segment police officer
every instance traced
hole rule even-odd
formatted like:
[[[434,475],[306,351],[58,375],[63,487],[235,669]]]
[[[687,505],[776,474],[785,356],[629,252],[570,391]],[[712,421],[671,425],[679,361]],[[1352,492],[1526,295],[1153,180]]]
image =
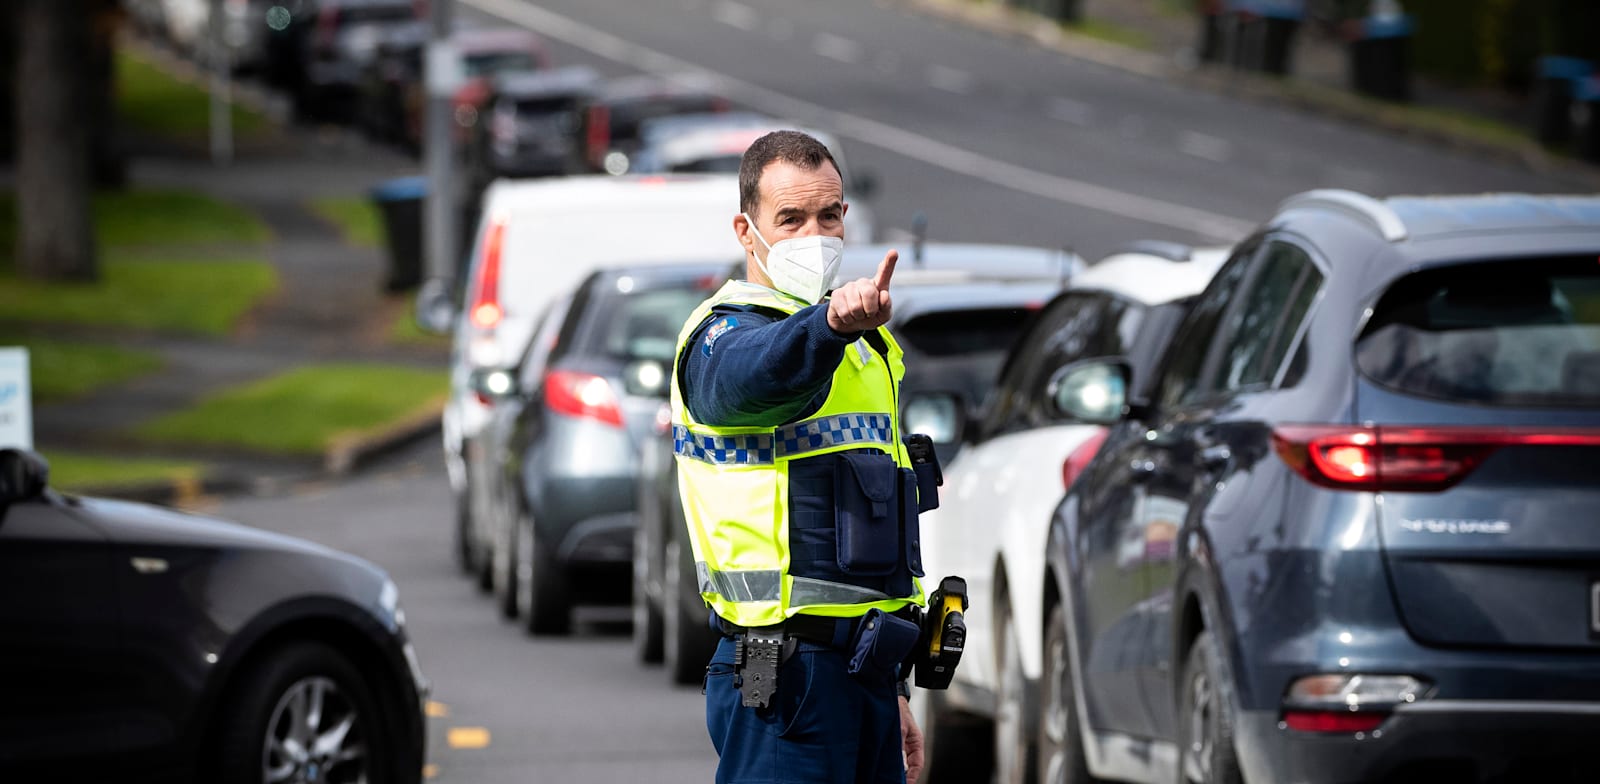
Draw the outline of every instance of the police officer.
[[[916,609],[923,602],[916,522],[917,490],[897,412],[898,386],[904,372],[901,350],[884,326],[892,312],[889,288],[898,253],[889,251],[872,277],[833,286],[843,245],[842,175],[826,147],[805,133],[779,130],[756,141],[743,156],[739,176],[741,212],[732,223],[746,254],[746,281],[731,281],[690,316],[679,338],[672,394],[674,437],[681,493],[702,593],[723,636],[705,679],[707,727],[720,758],[716,782],[903,782],[922,768],[922,736],[911,717],[900,663],[917,643]]]

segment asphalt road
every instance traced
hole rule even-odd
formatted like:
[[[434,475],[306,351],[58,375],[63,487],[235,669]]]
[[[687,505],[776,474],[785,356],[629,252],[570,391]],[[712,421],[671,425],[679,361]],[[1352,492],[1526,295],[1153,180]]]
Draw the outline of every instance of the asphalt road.
[[[1315,187],[1346,187],[1375,195],[1502,190],[1549,192],[1593,190],[1578,181],[1534,175],[1512,164],[1483,162],[1430,145],[1274,107],[1184,88],[938,20],[887,0],[651,0],[458,0],[461,17],[469,23],[522,25],[545,35],[557,64],[588,64],[607,74],[707,72],[736,102],[843,135],[852,166],[875,173],[882,189],[873,202],[880,227],[905,229],[918,211],[929,216],[931,238],[1068,246],[1094,258],[1132,240],[1153,238],[1198,243],[1234,240],[1268,217],[1285,196]]]
[[[1005,242],[1072,247],[1092,258],[1138,238],[1214,243],[1238,238],[1289,194],[1315,187],[1352,187],[1375,195],[1483,190],[1578,191],[1581,185],[1331,121],[1176,87],[937,21],[888,3],[859,0],[650,0],[459,0],[462,16],[472,22],[522,24],[545,35],[559,64],[589,64],[604,73],[710,71],[737,102],[843,134],[853,166],[874,173],[881,187],[873,203],[881,229],[904,229],[919,211],[929,216],[932,239]],[[704,731],[698,690],[669,688],[660,672],[633,662],[624,614],[591,614],[570,640],[534,640],[498,618],[491,604],[456,570],[449,553],[450,497],[435,445],[431,442],[356,480],[281,498],[231,501],[213,511],[227,518],[315,540],[375,560],[396,578],[425,671],[436,685],[430,768],[435,780],[469,782],[706,782],[716,763]]]

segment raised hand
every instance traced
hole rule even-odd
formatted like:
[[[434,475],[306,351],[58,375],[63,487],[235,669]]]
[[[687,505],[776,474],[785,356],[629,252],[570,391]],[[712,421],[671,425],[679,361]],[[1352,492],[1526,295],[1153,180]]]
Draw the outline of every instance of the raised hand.
[[[859,332],[880,327],[889,321],[892,309],[889,286],[898,258],[898,251],[891,249],[886,254],[872,279],[862,278],[847,283],[835,289],[829,301],[827,319],[830,327],[840,333]]]

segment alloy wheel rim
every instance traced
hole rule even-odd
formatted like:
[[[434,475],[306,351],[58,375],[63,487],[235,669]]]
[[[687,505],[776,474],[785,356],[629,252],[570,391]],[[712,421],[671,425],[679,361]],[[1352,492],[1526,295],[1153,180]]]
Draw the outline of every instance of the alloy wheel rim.
[[[1183,769],[1186,781],[1202,784],[1212,781],[1213,754],[1212,723],[1214,719],[1214,706],[1215,694],[1211,681],[1205,672],[1196,672],[1189,683],[1190,705],[1188,720],[1188,743],[1184,751]]]
[[[367,784],[369,775],[367,753],[358,711],[332,679],[322,676],[310,676],[297,681],[284,691],[275,705],[269,719],[262,757],[262,780],[268,784]]]
[[[998,735],[995,752],[1000,784],[1008,784],[1022,779],[1020,767],[1023,761],[1022,746],[1022,711],[1023,687],[1020,674],[1020,659],[1015,641],[1007,623],[1005,634],[998,636],[1004,648],[1002,659],[1001,685],[1002,701],[996,716],[996,727]]]
[[[1074,708],[1066,702],[1071,691],[1066,680],[1070,676],[1065,657],[1066,653],[1064,641],[1052,638],[1045,649],[1047,668],[1044,684],[1044,707],[1041,719],[1045,735],[1050,743],[1043,784],[1064,784],[1066,773],[1066,748],[1070,723],[1068,711]]]

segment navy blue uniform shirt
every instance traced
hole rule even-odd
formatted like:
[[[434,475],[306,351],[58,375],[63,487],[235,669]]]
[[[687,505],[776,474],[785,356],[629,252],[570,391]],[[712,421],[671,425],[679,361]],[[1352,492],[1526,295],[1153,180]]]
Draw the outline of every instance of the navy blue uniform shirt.
[[[684,350],[679,370],[686,406],[697,422],[713,426],[776,426],[808,417],[820,409],[829,392],[831,380],[849,345],[860,337],[860,333],[839,334],[828,325],[826,300],[783,318],[780,312],[754,306],[728,305],[716,307],[709,318],[697,328]]]

